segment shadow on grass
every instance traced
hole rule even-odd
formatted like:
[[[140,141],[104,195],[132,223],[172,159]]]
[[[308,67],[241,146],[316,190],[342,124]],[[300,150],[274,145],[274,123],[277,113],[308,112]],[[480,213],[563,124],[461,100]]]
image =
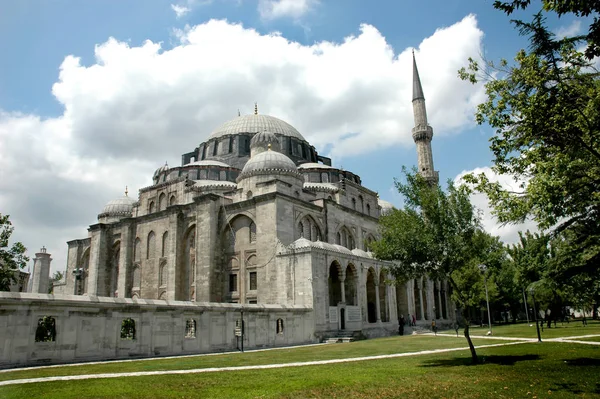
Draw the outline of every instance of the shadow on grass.
[[[574,358],[576,359],[572,359],[564,360],[564,361],[567,365],[574,366],[600,366],[600,359],[598,358]]]
[[[497,356],[480,356],[478,365],[485,364],[490,364],[507,365],[511,366],[520,361],[529,361],[541,359],[539,355],[508,355],[504,356],[501,355]],[[466,366],[471,366],[473,365],[471,357],[461,357],[459,358],[432,360],[421,366],[422,367],[443,367]]]

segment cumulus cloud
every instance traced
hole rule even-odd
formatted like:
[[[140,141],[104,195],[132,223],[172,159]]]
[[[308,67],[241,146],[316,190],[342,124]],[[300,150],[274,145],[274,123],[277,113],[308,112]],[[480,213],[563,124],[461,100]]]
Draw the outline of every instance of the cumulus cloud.
[[[503,225],[499,224],[492,211],[486,194],[476,193],[471,195],[471,201],[481,212],[483,228],[492,235],[499,236],[502,241],[508,244],[513,244],[519,241],[518,232],[529,230],[533,232],[539,231],[535,222],[528,220],[524,223],[520,224],[509,224]],[[493,171],[490,167],[481,167],[471,170],[461,172],[454,180],[457,185],[463,183],[462,177],[473,172],[475,175],[483,173],[492,182],[498,182],[506,189],[517,192],[522,190],[520,187],[523,181],[517,181],[509,175],[499,175]]]
[[[555,33],[558,38],[561,38],[573,36],[577,35],[581,33],[581,20],[574,20],[571,24],[566,26],[562,26],[557,29]]]
[[[171,4],[171,7],[172,9],[175,13],[177,18],[180,18],[190,12],[191,10],[190,8],[182,5]]]
[[[176,32],[179,42],[170,49],[149,40],[137,46],[111,38],[95,47],[95,62],[85,66],[75,54],[65,57],[52,93],[65,109],[61,116],[49,119],[7,112],[0,113],[0,210],[11,214],[16,226],[16,236],[33,250],[45,245],[54,254],[54,269],[64,269],[65,241],[86,236],[86,226],[93,222],[107,201],[121,195],[126,184],[133,196],[139,188],[150,184],[153,170],[168,160],[170,164],[178,163],[180,154],[191,151],[222,123],[236,116],[238,109],[249,114],[257,100],[260,112],[276,116],[291,123],[319,150],[330,147],[332,156],[365,154],[390,145],[412,145],[411,71],[412,65],[410,49],[394,50],[379,31],[371,25],[361,25],[358,33],[338,42],[321,41],[308,46],[291,41],[278,34],[265,34],[225,21],[211,21]],[[471,15],[451,26],[439,29],[417,46],[416,52],[430,117],[436,135],[452,134],[471,124],[474,106],[483,99],[483,89],[456,79],[456,72],[468,57],[480,53],[482,36],[475,17]]]
[[[319,4],[320,0],[259,0],[258,7],[259,13],[262,19],[270,20],[287,17],[295,19],[298,19],[313,9]]]

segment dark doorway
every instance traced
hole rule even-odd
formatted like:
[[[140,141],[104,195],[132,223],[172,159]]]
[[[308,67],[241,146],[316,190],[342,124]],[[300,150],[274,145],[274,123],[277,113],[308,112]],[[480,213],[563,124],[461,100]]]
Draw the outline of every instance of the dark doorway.
[[[341,327],[342,330],[345,330],[345,309],[343,308],[341,309],[340,309]]]
[[[368,322],[370,323],[374,323],[377,321],[376,310],[376,304],[372,302],[369,302],[367,306],[368,308]]]

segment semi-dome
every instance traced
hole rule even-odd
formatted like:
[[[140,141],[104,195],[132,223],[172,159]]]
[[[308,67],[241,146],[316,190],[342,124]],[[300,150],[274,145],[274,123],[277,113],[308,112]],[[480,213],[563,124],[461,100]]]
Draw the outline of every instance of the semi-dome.
[[[274,174],[292,174],[301,176],[294,162],[288,156],[276,151],[268,150],[252,157],[245,165],[238,179],[238,180],[252,175],[261,174],[266,172]]]
[[[276,136],[272,133],[268,131],[263,131],[255,134],[252,138],[250,142],[251,157],[252,157],[270,149],[274,151],[281,152],[281,148],[280,143]]]
[[[207,141],[216,138],[229,135],[234,135],[242,133],[256,133],[266,131],[279,135],[289,136],[299,140],[306,141],[302,135],[298,131],[298,130],[286,122],[277,118],[268,115],[258,114],[252,114],[237,117],[225,123],[212,132]]]
[[[101,214],[101,215],[106,216],[131,216],[133,208],[133,206],[136,202],[136,200],[126,195],[119,198],[109,201],[105,206]]]

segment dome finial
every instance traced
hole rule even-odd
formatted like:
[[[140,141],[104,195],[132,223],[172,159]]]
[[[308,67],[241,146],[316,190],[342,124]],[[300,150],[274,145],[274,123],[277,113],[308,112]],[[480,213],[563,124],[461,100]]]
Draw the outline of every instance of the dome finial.
[[[125,191],[125,196],[128,196],[128,186],[126,186]]]
[[[239,107],[237,111],[238,117],[242,116],[241,115],[241,114],[239,109]]]
[[[254,113],[256,115],[258,115],[258,111],[257,102],[255,102]]]
[[[270,142],[268,145],[268,151],[271,151],[271,147],[272,145]]]

